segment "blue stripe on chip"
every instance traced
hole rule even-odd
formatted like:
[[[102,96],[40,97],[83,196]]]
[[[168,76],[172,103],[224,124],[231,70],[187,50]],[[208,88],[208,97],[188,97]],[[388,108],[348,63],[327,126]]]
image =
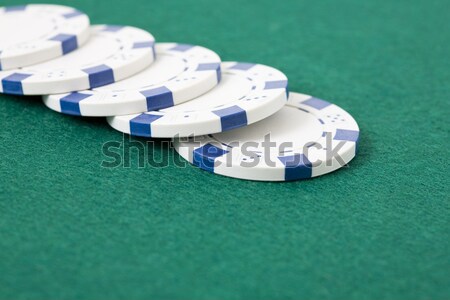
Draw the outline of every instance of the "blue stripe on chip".
[[[310,106],[318,110],[320,110],[332,104],[328,102],[317,98],[311,97],[311,98],[300,103]]]
[[[294,155],[277,157],[285,166],[285,180],[288,181],[302,179],[311,178],[312,174],[312,165],[311,163],[304,154],[296,154]]]
[[[10,6],[4,7],[4,11],[7,13],[10,12],[23,11],[25,10],[27,5],[19,5],[17,6]]]
[[[124,29],[124,26],[116,25],[106,25],[103,29],[103,31],[112,32],[116,32],[122,29],[123,27]]]
[[[73,18],[81,15],[85,15],[81,11],[75,10],[74,11],[69,13],[63,14],[63,17],[67,19]]]
[[[202,169],[210,172],[214,172],[214,164],[215,158],[222,156],[228,153],[229,151],[219,148],[211,144],[207,144],[198,148],[193,151],[193,164],[198,167]]]
[[[146,97],[147,105],[147,111],[156,110],[173,106],[174,104],[173,95],[172,93],[167,87],[163,86],[164,87],[160,87],[143,91],[140,93]]]
[[[220,82],[221,80],[221,72],[220,63],[202,63],[204,64],[199,64],[197,70],[195,71],[200,71],[215,70],[216,72],[217,78],[217,82]]]
[[[89,75],[89,80],[91,90],[93,88],[94,88],[105,85],[110,84],[115,82],[113,70],[109,67],[103,64],[104,65],[100,65],[85,69],[81,70],[83,71]]]
[[[336,129],[336,133],[333,139],[336,140],[343,140],[348,141],[357,142],[359,137],[359,131],[349,130],[340,129]]]
[[[151,137],[151,123],[157,120],[163,116],[159,115],[145,114],[141,114],[136,117],[132,119],[129,121],[130,127],[130,134],[133,135],[140,136]]]
[[[27,74],[18,73],[14,73],[2,79],[2,83],[3,93],[9,94],[22,95],[23,95],[23,92],[22,81],[33,75]]]
[[[270,89],[280,89],[282,88],[286,90],[286,99],[290,98],[289,97],[288,81],[286,80],[282,80],[280,81],[267,81],[264,88],[265,90]]]
[[[233,69],[246,71],[255,66],[257,64],[247,63],[236,63],[235,65],[229,68],[229,69]]]
[[[193,48],[194,47],[193,45],[183,44],[177,44],[176,46],[168,50],[175,51],[177,51],[184,52],[189,50]]]
[[[287,86],[287,81],[285,80],[281,80],[283,81],[267,81],[265,84],[264,90],[265,89],[271,89],[286,88]]]
[[[223,131],[229,130],[247,125],[247,116],[246,111],[241,108],[235,105],[230,107],[218,110],[212,111],[215,114],[220,117],[222,130]]]
[[[74,92],[60,99],[60,102],[61,112],[68,114],[73,115],[81,116],[79,102],[93,95],[88,94],[85,94],[77,92]]]
[[[49,39],[49,40],[62,42],[61,43],[62,49],[63,55],[64,55],[78,48],[78,44],[76,35],[63,34],[59,34],[55,36]]]
[[[141,48],[150,48],[154,47],[154,45],[155,43],[151,41],[146,41],[144,42],[138,42],[134,43],[132,48],[134,49]]]

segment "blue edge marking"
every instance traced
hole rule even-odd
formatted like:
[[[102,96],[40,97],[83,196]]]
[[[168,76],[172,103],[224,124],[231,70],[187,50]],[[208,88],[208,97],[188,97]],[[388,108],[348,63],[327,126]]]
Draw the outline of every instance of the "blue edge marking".
[[[129,121],[130,129],[130,135],[132,135],[144,137],[150,137],[152,136],[151,127],[151,123],[157,120],[163,116],[159,115],[147,114],[143,113],[134,118]]]
[[[61,112],[66,114],[78,116],[81,116],[80,107],[79,102],[93,95],[88,94],[85,94],[77,92],[74,92],[60,99],[60,104]]]
[[[77,38],[75,35],[63,34],[59,34],[49,39],[49,40],[61,42],[62,51],[63,55],[65,55],[77,49],[78,47],[78,43]]]
[[[197,71],[209,71],[211,70],[216,72],[217,83],[220,83],[221,79],[221,68],[220,63],[202,63],[204,64],[199,64],[196,70]]]
[[[157,110],[169,107],[174,106],[174,103],[172,91],[170,91],[167,87],[163,86],[161,87],[145,90],[140,92],[146,99],[147,107],[147,111],[150,111]]]
[[[221,127],[222,131],[225,131],[245,126],[248,124],[246,111],[236,105],[233,106],[222,109],[213,111],[211,111],[215,114],[220,117]]]
[[[142,42],[138,42],[134,43],[132,48],[135,49],[146,48],[150,48],[152,49],[153,57],[154,61],[156,59],[155,42],[153,41],[144,41]]]
[[[198,167],[209,172],[214,172],[214,162],[216,158],[224,155],[228,153],[229,151],[219,148],[211,144],[207,144],[194,150],[193,155],[193,164]]]
[[[18,5],[16,6],[8,6],[4,7],[4,11],[7,13],[11,12],[24,11],[26,9],[27,5]]]
[[[106,65],[103,64],[85,69],[82,70],[86,73],[87,73],[89,77],[90,89],[105,85],[110,84],[115,82],[114,74],[112,69]]]
[[[14,73],[2,79],[2,85],[3,93],[8,94],[19,95],[23,95],[23,88],[22,81],[31,76],[33,75],[28,74],[18,73]]]
[[[82,15],[86,15],[80,11],[76,10],[72,10],[74,11],[64,14],[63,15],[64,18],[69,19],[77,17]]]

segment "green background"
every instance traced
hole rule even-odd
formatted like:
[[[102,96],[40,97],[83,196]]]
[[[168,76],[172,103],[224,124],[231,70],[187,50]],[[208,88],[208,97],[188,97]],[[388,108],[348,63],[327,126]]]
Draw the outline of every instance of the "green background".
[[[103,119],[85,119],[61,115],[44,107],[39,97],[0,96],[0,188],[0,298],[7,299],[341,299],[450,299],[449,211],[449,52],[449,4],[445,1],[365,1],[355,0],[333,1],[92,1],[60,1],[89,13],[92,23],[127,24],[152,31],[158,41],[198,44],[215,50],[223,59],[263,63],[280,69],[289,77],[291,90],[309,94],[332,101],[350,112],[358,122],[361,130],[360,153],[347,167],[328,175],[310,180],[286,183],[266,183],[245,181],[213,175],[190,166],[179,168],[172,163],[166,168],[137,167],[137,152],[131,152],[132,167],[102,168],[102,144],[108,141],[122,141],[122,135],[109,127]],[[149,150],[151,156],[168,159],[177,158],[176,154],[159,140],[156,149]],[[23,3],[2,0],[1,6]]]

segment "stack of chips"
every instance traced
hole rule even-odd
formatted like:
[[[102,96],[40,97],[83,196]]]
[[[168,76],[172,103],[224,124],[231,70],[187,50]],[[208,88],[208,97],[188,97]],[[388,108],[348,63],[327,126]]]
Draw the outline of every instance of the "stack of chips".
[[[194,165],[209,172],[242,179],[268,181],[288,181],[309,178],[332,172],[346,164],[355,156],[359,133],[358,124],[346,111],[324,100],[297,93],[288,92],[288,79],[281,71],[265,65],[243,62],[222,62],[218,54],[201,46],[172,43],[156,43],[152,34],[141,29],[127,26],[91,25],[87,15],[73,8],[56,5],[26,5],[0,8],[0,93],[20,95],[43,95],[44,104],[52,110],[65,114],[87,117],[107,117],[108,123],[115,129],[130,135],[152,138],[172,138],[174,147],[179,154]]]

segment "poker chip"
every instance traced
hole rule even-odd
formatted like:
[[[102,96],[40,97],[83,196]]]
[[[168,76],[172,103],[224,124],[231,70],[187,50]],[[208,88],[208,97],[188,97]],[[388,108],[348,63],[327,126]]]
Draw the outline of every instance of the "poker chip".
[[[287,78],[283,73],[276,69],[264,65],[256,64],[232,62],[227,62],[221,64],[222,76],[221,82],[209,92],[192,100],[179,105],[164,109],[138,114],[108,117],[107,119],[110,125],[117,130],[131,135],[147,137],[178,137],[209,134],[226,131],[248,125],[263,119],[273,114],[282,108],[287,100]]]
[[[33,4],[29,5],[0,7],[0,70],[8,70],[31,65],[46,61],[69,53],[85,43],[89,37],[89,19],[87,15],[73,8],[59,5],[52,5]]]
[[[149,33],[140,29],[127,26],[98,25],[91,27],[91,36],[88,42],[82,47],[68,54],[49,61],[20,69],[9,70],[0,72],[0,92],[7,94],[26,95],[41,95],[61,93],[90,89],[113,83],[133,75],[144,69],[154,61],[154,37]]]
[[[306,95],[295,93],[290,93],[288,104],[275,114],[260,122],[241,128],[227,132],[191,138],[183,140],[178,138],[173,141],[174,147],[179,154],[194,165],[202,169],[213,173],[236,178],[261,181],[289,181],[309,178],[319,176],[337,170],[346,164],[355,157],[359,135],[359,128],[352,116],[341,108],[326,101]]]
[[[63,94],[44,96],[44,103],[53,110],[67,114],[85,116],[108,116],[121,115],[145,112],[174,106],[202,95],[217,85],[221,76],[219,56],[214,52],[203,47],[183,44],[165,43],[159,43],[155,45],[157,58],[154,63],[140,73],[121,81],[90,90]]]

